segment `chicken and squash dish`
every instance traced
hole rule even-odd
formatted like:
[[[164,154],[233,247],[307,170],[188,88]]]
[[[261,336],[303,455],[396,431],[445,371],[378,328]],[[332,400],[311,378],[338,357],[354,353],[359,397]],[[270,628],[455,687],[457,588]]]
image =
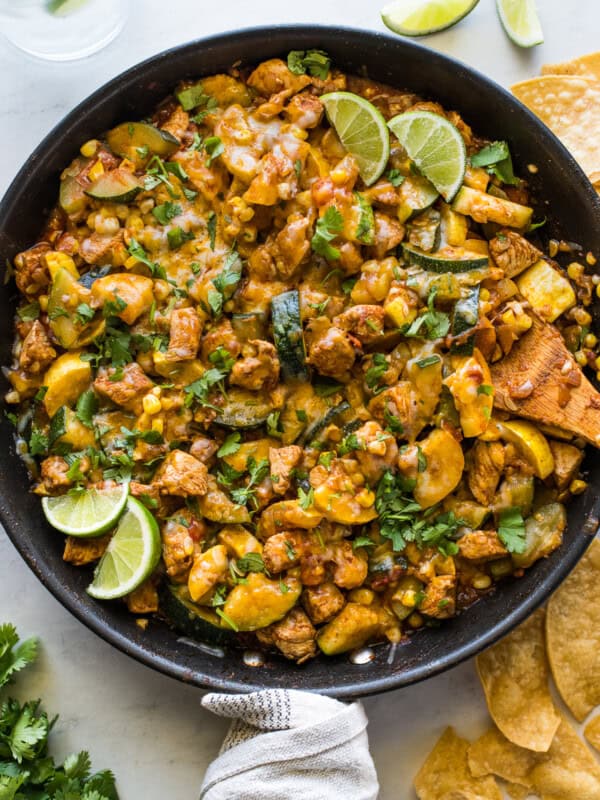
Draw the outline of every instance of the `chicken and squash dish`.
[[[565,406],[585,367],[599,367],[589,310],[598,282],[582,257],[569,261],[566,242],[541,243],[525,179],[515,176],[507,143],[481,139],[457,113],[427,99],[337,70],[322,51],[308,51],[180,84],[147,120],[126,121],[85,144],[61,176],[58,198],[38,242],[13,259],[19,294],[13,364],[5,369],[20,453],[30,469],[36,494],[48,499],[101,495],[123,484],[156,525],[160,556],[122,599],[133,614],[167,616],[178,628],[215,641],[257,641],[298,662],[383,641],[400,642],[420,627],[441,624],[560,546],[566,523],[565,503],[587,487],[580,473],[585,443],[556,427],[538,424],[497,403],[492,371],[539,319],[559,333],[569,352],[558,388]],[[443,196],[395,135],[379,175],[366,178],[360,155],[325,111],[332,93],[359,96],[385,123],[403,113],[426,112],[450,123],[464,146],[467,167],[454,197]],[[67,536],[63,558],[77,567],[103,561],[114,537],[115,523],[109,529]],[[513,398],[527,397],[536,388],[528,381],[514,387]]]

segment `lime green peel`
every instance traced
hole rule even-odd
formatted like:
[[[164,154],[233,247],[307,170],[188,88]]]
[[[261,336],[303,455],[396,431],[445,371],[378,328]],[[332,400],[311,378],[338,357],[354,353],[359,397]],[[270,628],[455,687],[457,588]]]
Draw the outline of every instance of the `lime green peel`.
[[[393,0],[381,10],[382,20],[386,26],[396,33],[407,36],[422,36],[446,30],[456,24],[471,12],[480,0]]]
[[[504,30],[513,43],[525,49],[543,43],[544,39],[541,24],[537,12],[535,0],[496,0],[497,10]]]

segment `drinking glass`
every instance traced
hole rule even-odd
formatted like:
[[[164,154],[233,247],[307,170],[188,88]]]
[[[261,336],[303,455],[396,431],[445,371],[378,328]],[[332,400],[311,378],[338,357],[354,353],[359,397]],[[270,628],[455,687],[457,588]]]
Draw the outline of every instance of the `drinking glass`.
[[[85,57],[101,49],[114,39],[122,29],[128,14],[128,0],[0,0],[0,32],[15,46],[31,55],[47,60],[66,61]]]

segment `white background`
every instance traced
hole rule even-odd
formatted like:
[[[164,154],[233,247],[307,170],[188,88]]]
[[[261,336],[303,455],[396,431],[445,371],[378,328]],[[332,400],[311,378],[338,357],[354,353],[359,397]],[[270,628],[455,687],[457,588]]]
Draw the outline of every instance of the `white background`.
[[[43,697],[49,712],[62,715],[53,736],[53,749],[61,755],[84,746],[90,749],[95,768],[110,766],[117,774],[122,800],[193,800],[204,770],[218,750],[226,724],[199,709],[199,691],[160,675],[118,653],[73,619],[34,578],[0,529],[0,621],[14,621],[23,635],[38,634],[45,643],[39,665],[20,681],[24,693]],[[35,61],[10,48],[0,36],[0,195],[33,148],[61,117],[88,94],[127,67],[159,51],[197,37],[244,26],[297,22],[343,24],[381,30],[377,0],[307,0],[297,3],[268,0],[133,0],[131,15],[123,34],[102,52],[84,61],[57,64]],[[364,701],[370,720],[370,740],[382,787],[381,800],[407,800],[414,797],[411,787],[413,775],[445,725],[452,722],[462,734],[474,736],[486,727],[486,714],[472,662],[425,683]],[[542,63],[557,61],[599,48],[600,6],[592,0],[538,0],[547,43],[529,52],[518,51],[503,35],[491,0],[482,0],[471,16],[454,29],[425,40],[430,47],[456,56],[505,85],[537,74]]]

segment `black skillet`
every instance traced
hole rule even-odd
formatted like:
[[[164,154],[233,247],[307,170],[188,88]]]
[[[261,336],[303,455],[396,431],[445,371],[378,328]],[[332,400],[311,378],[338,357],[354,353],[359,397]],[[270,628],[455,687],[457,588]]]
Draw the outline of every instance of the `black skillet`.
[[[0,205],[0,255],[3,261],[35,242],[45,216],[57,199],[58,176],[84,142],[122,121],[144,117],[184,77],[194,78],[228,69],[234,63],[250,64],[297,49],[321,48],[329,52],[337,66],[348,72],[360,73],[442,103],[446,108],[457,109],[479,135],[509,141],[517,173],[527,176],[538,199],[536,218],[547,217],[546,234],[576,242],[600,256],[600,200],[579,167],[558,140],[505,90],[460,63],[405,40],[382,34],[350,29],[301,25],[252,29],[215,36],[166,51],[123,73],[85,100],[45,138],[16,177]],[[600,515],[600,460],[595,452],[587,457],[590,488],[569,505],[569,525],[561,548],[526,572],[525,577],[507,582],[459,617],[438,627],[422,630],[390,658],[387,645],[376,648],[376,659],[367,665],[352,665],[347,657],[319,658],[301,667],[270,656],[263,667],[246,666],[238,649],[219,657],[189,646],[164,624],[153,620],[143,633],[121,603],[98,603],[84,593],[91,574],[62,562],[63,537],[46,525],[38,498],[29,494],[28,472],[15,453],[12,425],[3,418],[0,424],[0,516],[12,541],[40,580],[84,624],[125,653],[166,674],[206,688],[235,691],[280,686],[313,690],[339,697],[359,696],[393,689],[428,678],[481,651],[519,623],[548,597],[574,566],[594,535]],[[16,297],[14,285],[3,286],[0,295],[0,363],[9,364]],[[528,175],[528,164],[538,165],[537,174]]]

